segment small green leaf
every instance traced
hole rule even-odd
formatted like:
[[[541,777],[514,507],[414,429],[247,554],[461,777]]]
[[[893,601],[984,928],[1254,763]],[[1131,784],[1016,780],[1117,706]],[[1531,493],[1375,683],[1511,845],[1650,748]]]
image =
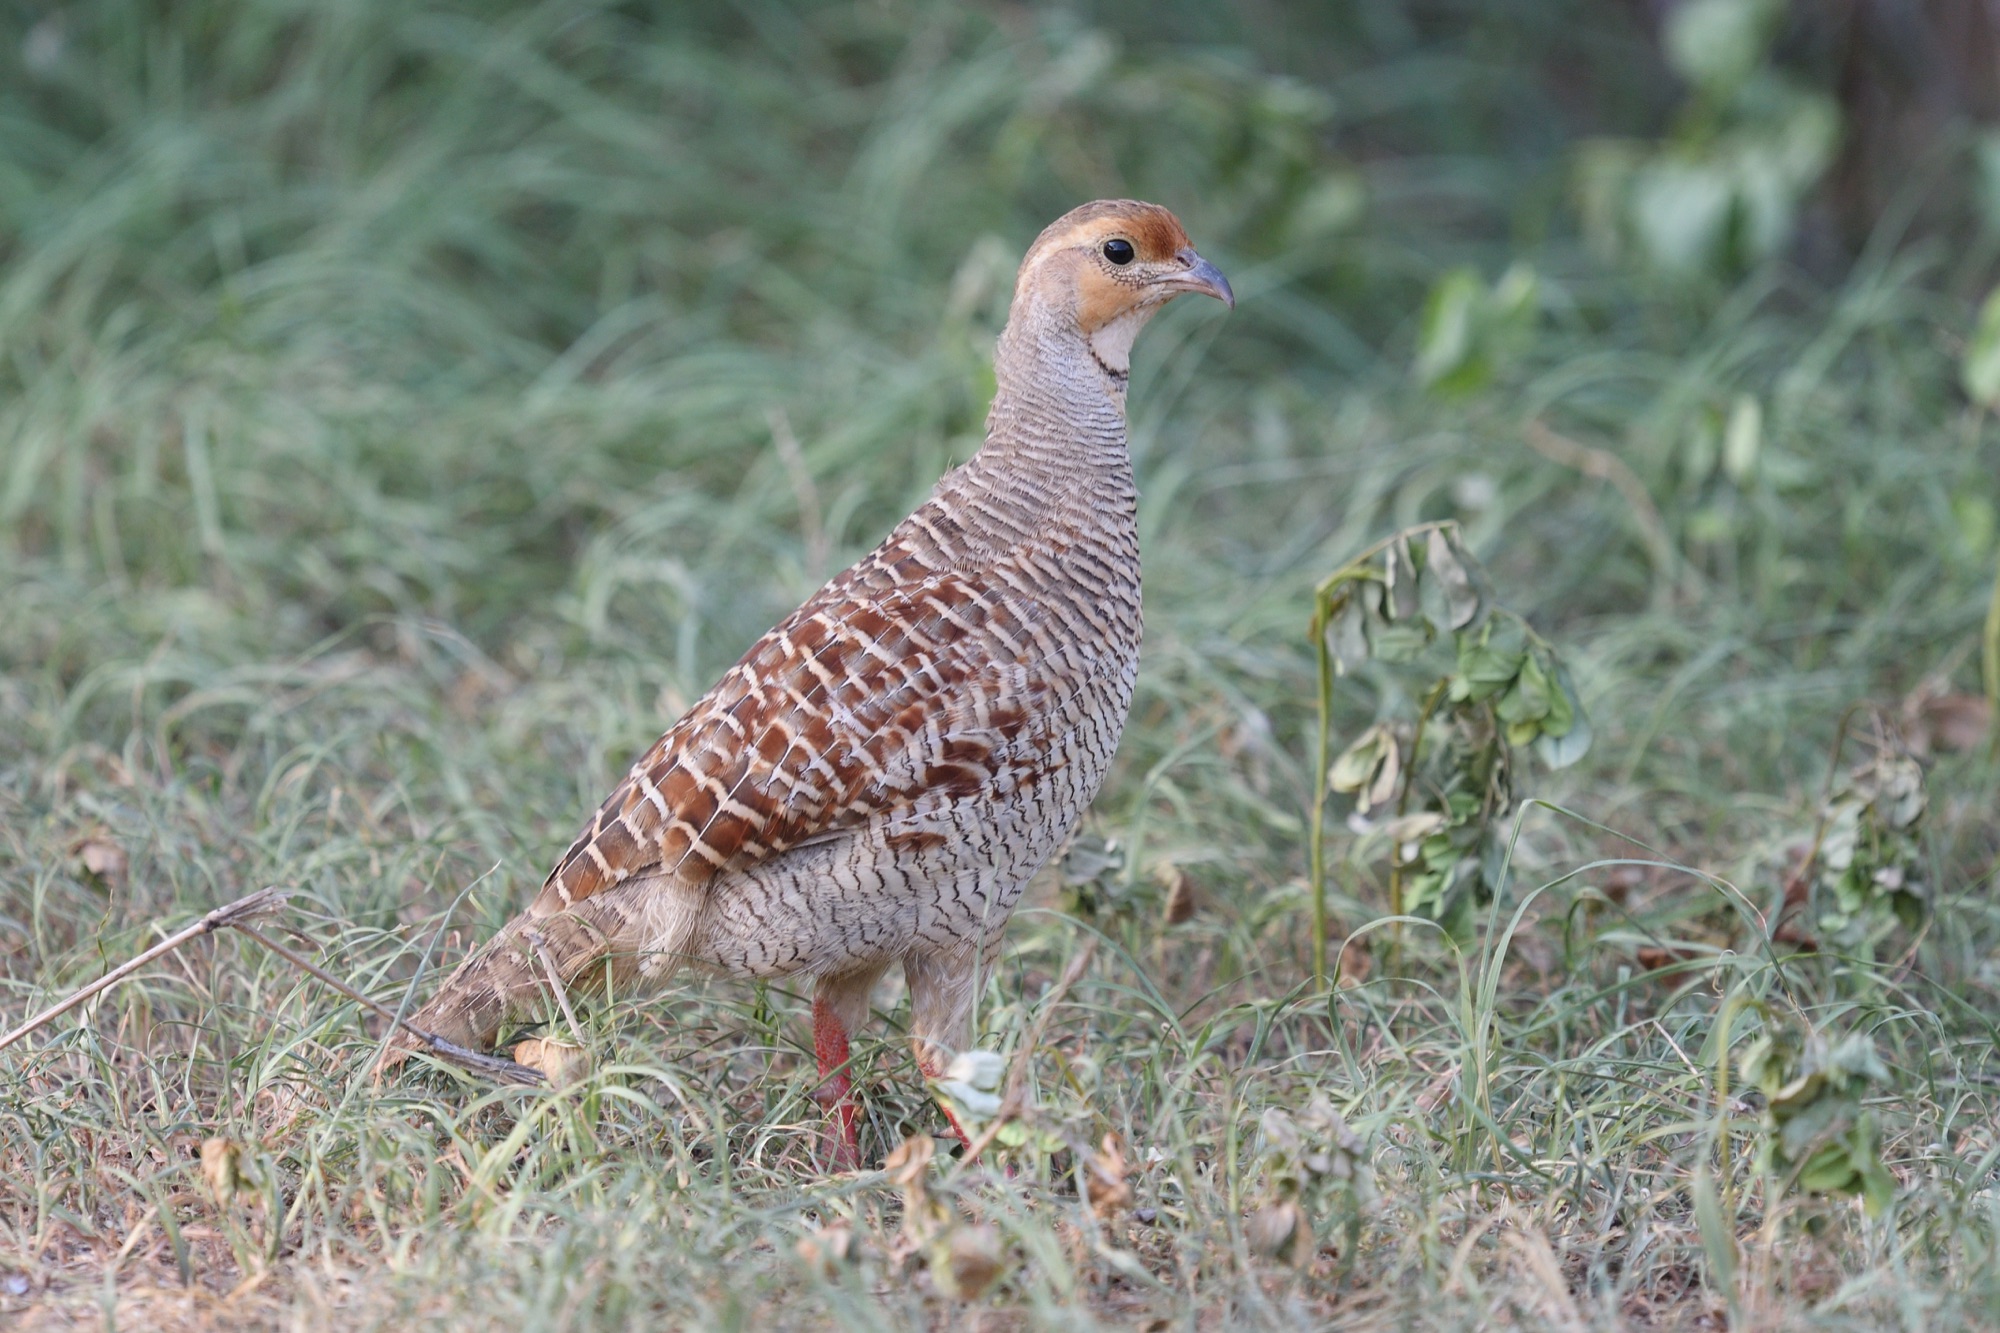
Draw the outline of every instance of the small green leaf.
[[[1342,752],[1331,765],[1328,776],[1328,788],[1335,793],[1356,793],[1364,788],[1380,763],[1384,745],[1391,742],[1386,728],[1379,724],[1368,729]]]
[[[1462,644],[1450,696],[1455,701],[1483,701],[1511,685],[1519,673],[1524,658],[1522,654],[1500,652],[1479,641]]]
[[[1812,1154],[1798,1174],[1797,1182],[1800,1188],[1813,1193],[1850,1192],[1858,1183],[1859,1172],[1844,1143],[1828,1143]]]
[[[1724,253],[1734,198],[1733,184],[1727,173],[1707,161],[1662,158],[1647,163],[1635,173],[1630,199],[1634,228],[1647,255],[1663,269],[1678,273],[1698,272],[1716,264]]]
[[[1552,684],[1542,666],[1532,654],[1523,663],[1513,686],[1502,698],[1496,709],[1497,716],[1510,726],[1510,743],[1522,744],[1526,741],[1512,741],[1511,729],[1520,723],[1537,722],[1548,715],[1551,705]]]
[[[1661,41],[1673,70],[1694,84],[1720,92],[1727,92],[1742,83],[1761,64],[1784,9],[1782,0],[1685,0],[1668,10]]]
[[[1428,621],[1417,620],[1404,624],[1386,624],[1369,627],[1372,654],[1377,660],[1387,663],[1402,663],[1414,661],[1431,645],[1432,637]]]
[[[1453,861],[1456,848],[1455,841],[1448,832],[1435,834],[1424,839],[1420,848],[1420,857],[1426,864],[1436,868],[1445,868]]]
[[[1445,273],[1432,287],[1421,318],[1414,369],[1419,384],[1425,387],[1446,387],[1456,392],[1478,388],[1485,377],[1476,360],[1476,326],[1487,291],[1477,271],[1463,266]]]
[[[1748,484],[1756,475],[1763,438],[1763,411],[1759,400],[1751,394],[1739,394],[1733,402],[1723,436],[1722,465],[1727,477],[1740,487]]]
[[[1588,752],[1594,739],[1591,724],[1573,690],[1565,680],[1563,692],[1572,712],[1572,720],[1568,729],[1560,736],[1544,734],[1534,742],[1536,754],[1547,767],[1558,770],[1574,764]]]
[[[1552,669],[1550,664],[1544,663],[1543,670],[1555,683],[1549,694],[1549,711],[1542,721],[1542,733],[1546,736],[1559,738],[1567,734],[1574,724],[1575,716],[1570,690],[1564,687],[1559,675],[1560,667]]]

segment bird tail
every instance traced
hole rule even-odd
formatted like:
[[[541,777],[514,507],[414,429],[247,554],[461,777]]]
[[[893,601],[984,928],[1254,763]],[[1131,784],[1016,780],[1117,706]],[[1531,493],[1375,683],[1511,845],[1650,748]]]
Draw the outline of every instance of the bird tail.
[[[544,916],[524,911],[457,967],[432,999],[407,1020],[409,1027],[464,1048],[483,1051],[491,1046],[505,1024],[523,1018],[553,997],[556,984],[567,991],[599,983],[612,949],[608,937],[584,912],[573,910]],[[375,1071],[378,1078],[430,1044],[405,1028],[396,1030]]]

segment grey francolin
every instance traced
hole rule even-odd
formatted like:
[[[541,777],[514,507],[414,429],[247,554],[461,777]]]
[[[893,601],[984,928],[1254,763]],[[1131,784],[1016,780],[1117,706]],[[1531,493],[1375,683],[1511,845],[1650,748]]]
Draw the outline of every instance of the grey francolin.
[[[464,1046],[484,1046],[549,994],[552,973],[564,987],[658,985],[683,964],[739,978],[810,977],[815,1041],[834,1162],[855,1166],[859,1146],[847,1072],[849,1035],[867,1018],[872,986],[898,960],[907,978],[915,1054],[928,1077],[968,1042],[973,995],[1025,883],[1063,844],[1103,782],[1132,700],[1141,640],[1140,556],[1125,410],[1130,351],[1139,329],[1176,294],[1199,291],[1233,305],[1232,291],[1165,208],[1134,201],[1098,201],[1072,211],[1044,230],[1023,259],[995,363],[997,386],[983,446],[873,551],[766,634],[638,760],[555,867],[530,906],[458,967],[411,1025]],[[416,1044],[400,1032],[392,1061]]]

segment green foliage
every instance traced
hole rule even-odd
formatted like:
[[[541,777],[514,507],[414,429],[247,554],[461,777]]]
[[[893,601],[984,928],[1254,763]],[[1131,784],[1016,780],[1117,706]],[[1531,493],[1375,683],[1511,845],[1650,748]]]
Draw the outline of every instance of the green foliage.
[[[1507,858],[1505,817],[1514,807],[1518,751],[1530,749],[1553,770],[1576,763],[1590,748],[1591,730],[1574,683],[1554,649],[1517,616],[1493,605],[1486,573],[1465,547],[1456,524],[1436,524],[1405,530],[1328,577],[1318,588],[1313,634],[1329,680],[1373,661],[1409,677],[1408,697],[1423,701],[1416,717],[1381,721],[1368,728],[1325,768],[1325,789],[1353,797],[1358,828],[1384,834],[1391,850],[1391,912],[1423,915],[1442,922],[1456,938],[1470,938],[1477,907],[1490,900]]]
[[[1539,309],[1539,283],[1531,267],[1516,262],[1489,288],[1474,268],[1456,268],[1436,279],[1425,302],[1419,327],[1413,372],[1418,384],[1446,397],[1469,396],[1488,385],[1497,373],[1519,360],[1531,345]]]
[[[1669,10],[1662,32],[1664,52],[1671,66],[1698,89],[1725,97],[1753,77],[1784,17],[1785,0],[1687,0]]]
[[[1830,97],[1780,72],[1768,63],[1768,50],[1784,15],[1784,0],[1687,0],[1668,9],[1662,36],[1666,56],[1691,91],[1672,133],[1658,145],[1599,138],[1580,147],[1575,176],[1586,229],[1604,254],[1635,253],[1669,275],[1733,274],[1780,251],[1792,238],[1800,206],[1832,162],[1840,137],[1840,112]]]
[[[1767,1016],[1767,1028],[1741,1056],[1742,1079],[1763,1094],[1757,1167],[1786,1191],[1861,1197],[1870,1217],[1882,1215],[1895,1195],[1895,1181],[1881,1160],[1874,1117],[1861,1103],[1869,1092],[1891,1078],[1867,1036],[1853,1033],[1834,1043],[1817,1030],[1787,1024],[1773,1028]]]
[[[1921,826],[1927,803],[1923,771],[1912,758],[1886,753],[1851,772],[1824,812],[1817,854],[1816,921],[1822,940],[1844,950],[1872,953],[1898,924],[1912,931],[1921,923],[1929,901]]]

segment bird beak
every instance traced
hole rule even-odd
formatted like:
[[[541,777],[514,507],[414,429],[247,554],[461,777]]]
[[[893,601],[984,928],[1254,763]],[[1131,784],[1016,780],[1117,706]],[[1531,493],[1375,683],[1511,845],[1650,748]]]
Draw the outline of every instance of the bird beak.
[[[1184,248],[1175,256],[1186,267],[1184,272],[1165,281],[1172,290],[1200,293],[1215,297],[1233,310],[1234,296],[1229,283],[1215,267],[1191,248]]]

